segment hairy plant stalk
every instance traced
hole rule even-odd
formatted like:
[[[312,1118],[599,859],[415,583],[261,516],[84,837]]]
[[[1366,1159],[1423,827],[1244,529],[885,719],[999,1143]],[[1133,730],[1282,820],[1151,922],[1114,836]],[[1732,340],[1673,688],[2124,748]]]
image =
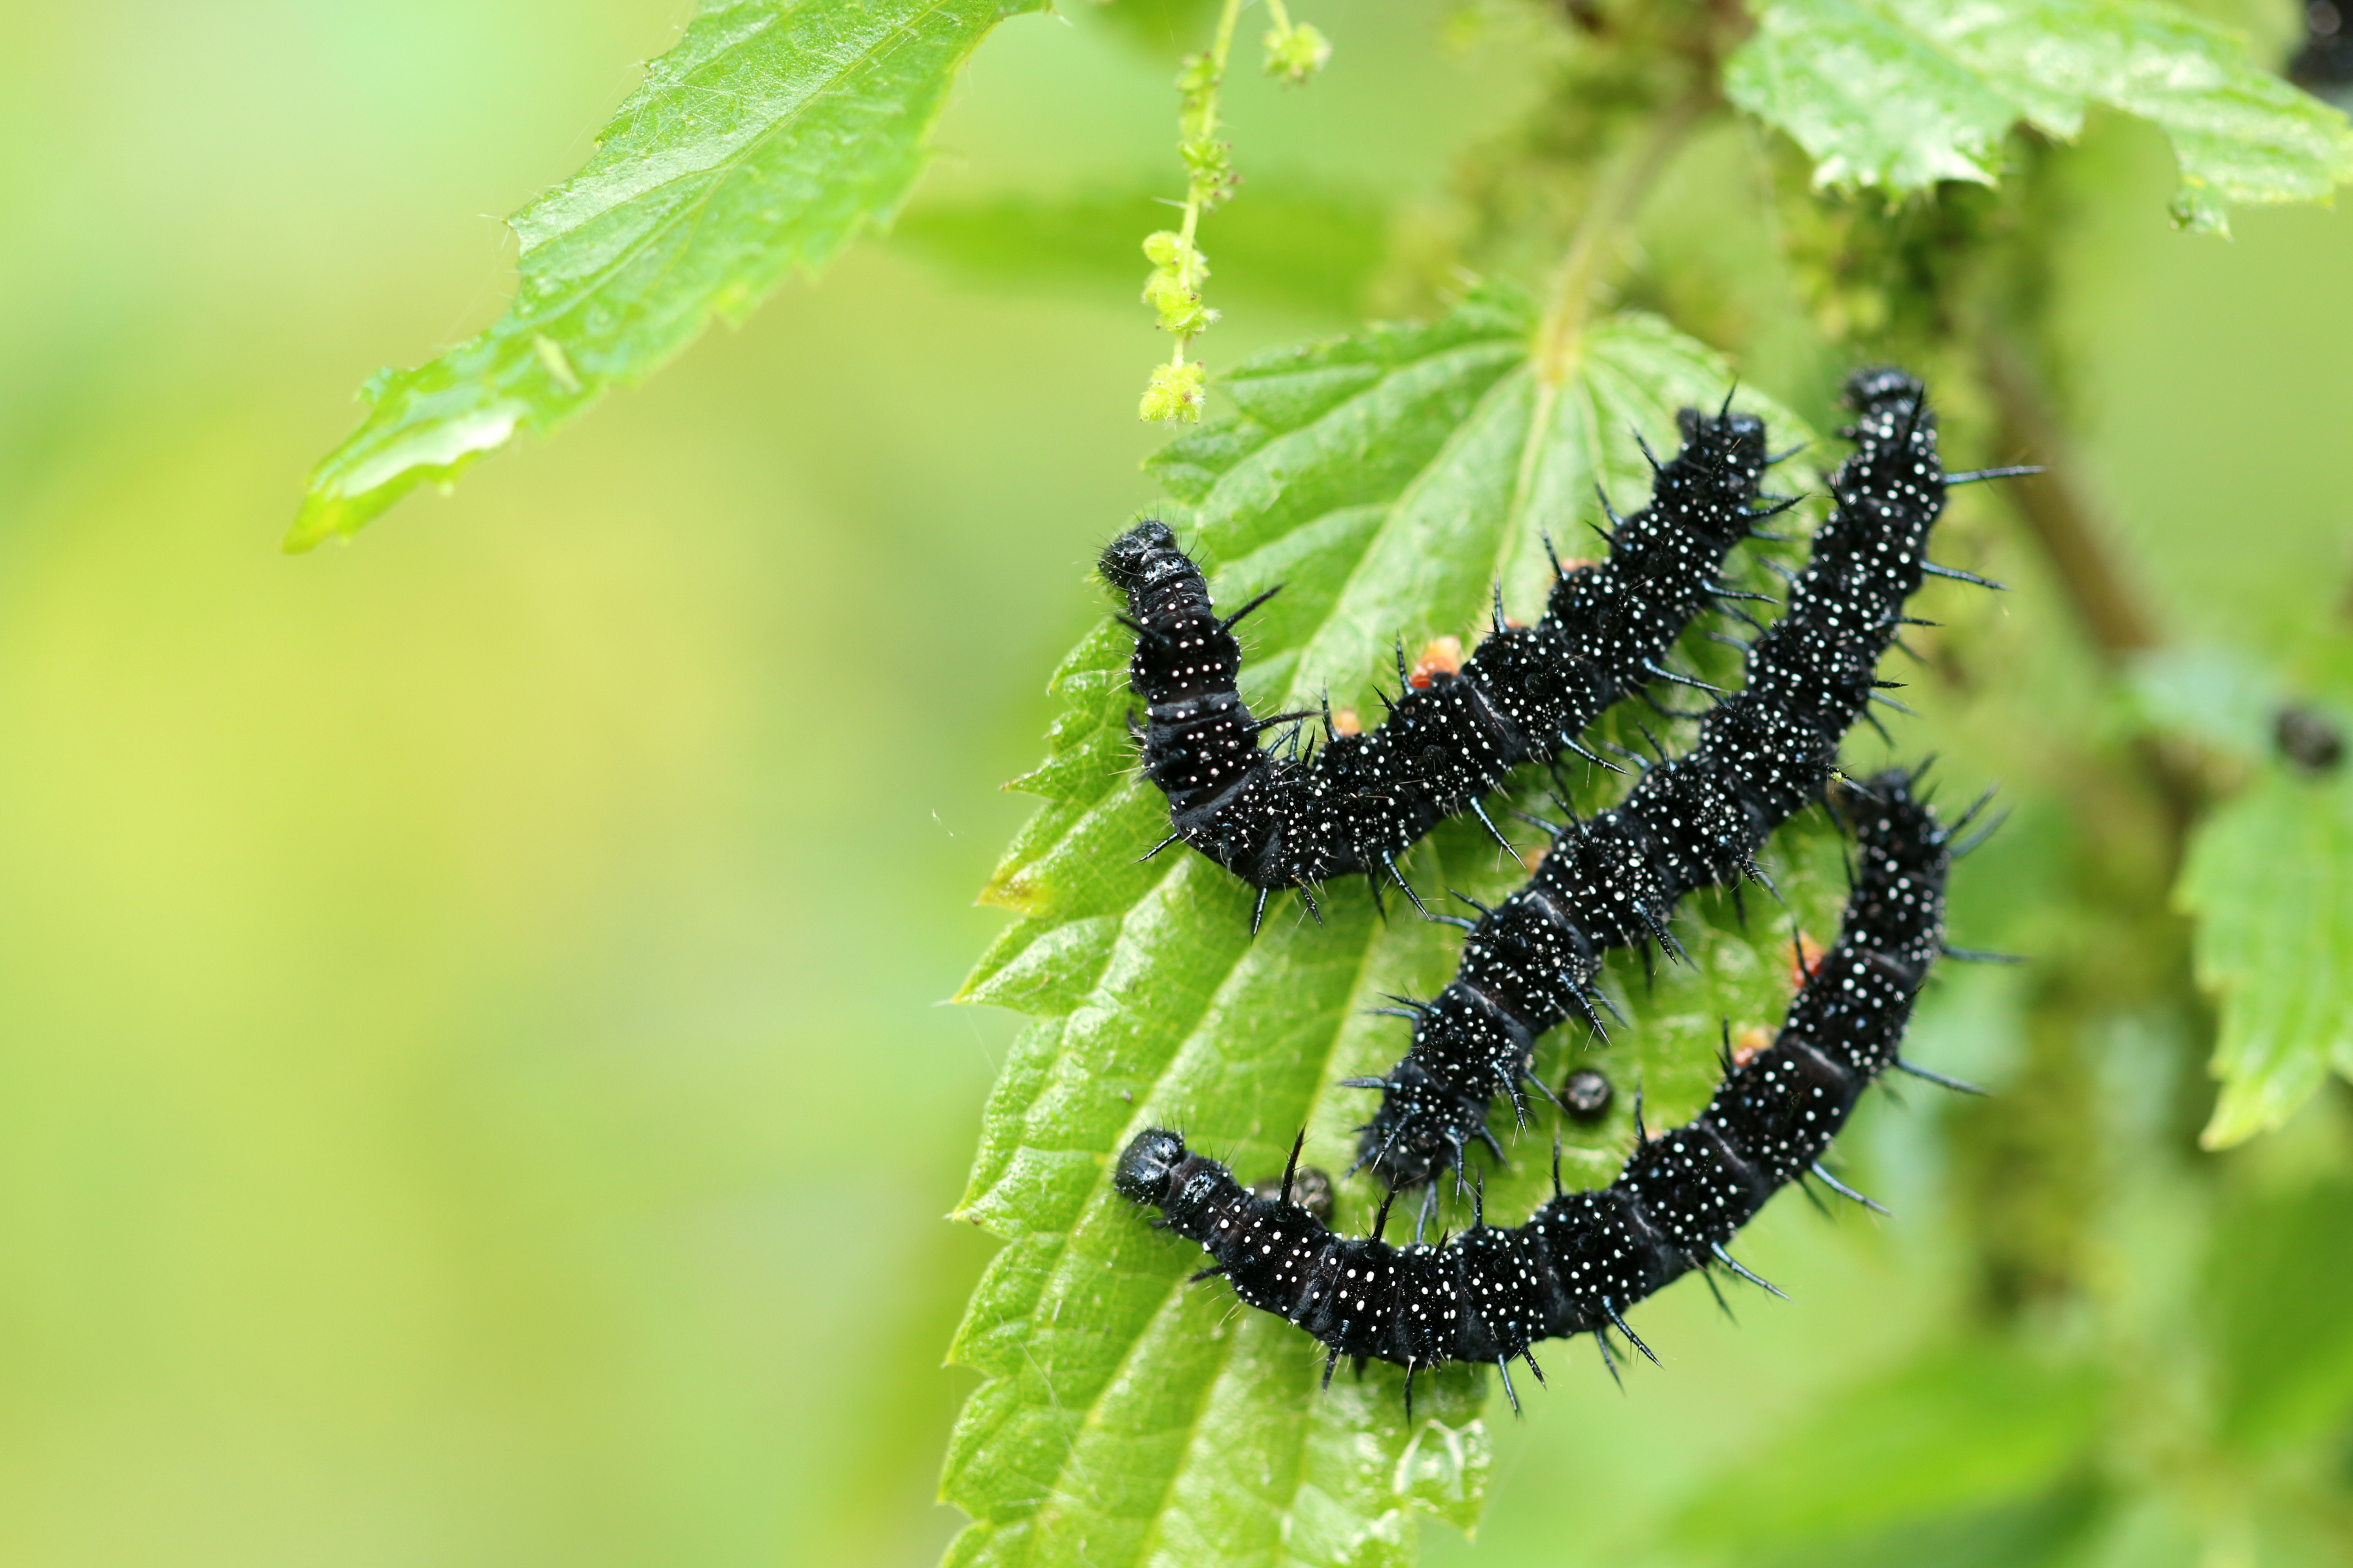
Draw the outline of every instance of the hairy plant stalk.
[[[1187,110],[1179,123],[1186,148],[1211,147],[1219,125],[1219,99],[1243,0],[1224,0],[1216,34],[1202,67],[1203,85],[1188,95]],[[1201,280],[1196,242],[1199,221],[1207,207],[1219,197],[1221,177],[1197,166],[1191,171],[1180,231],[1181,243],[1177,266],[1180,284],[1197,293]],[[1172,364],[1183,364],[1192,334],[1178,335],[1172,354]]]
[[[1711,84],[1683,95],[1655,118],[1596,190],[1547,288],[1546,307],[1535,334],[1532,363],[1536,386],[1535,402],[1514,480],[1512,513],[1515,518],[1524,507],[1559,394],[1576,370],[1593,300],[1619,237],[1639,214],[1647,195],[1688,134],[1720,100]]]
[[[1999,331],[1987,331],[1980,342],[1980,372],[1996,406],[2004,448],[2034,456],[2046,471],[2017,481],[2010,495],[2058,578],[2077,617],[2104,662],[2114,666],[2162,644],[2155,618],[2108,546],[2111,529],[2080,479],[2069,449],[2070,442],[2023,353]]]
[[[1597,189],[1548,287],[1546,312],[1537,330],[1533,362],[1539,386],[1553,394],[1574,374],[1590,307],[1618,237],[1637,216],[1662,172],[1692,130],[1719,100],[1711,87],[1688,93],[1662,111]]]

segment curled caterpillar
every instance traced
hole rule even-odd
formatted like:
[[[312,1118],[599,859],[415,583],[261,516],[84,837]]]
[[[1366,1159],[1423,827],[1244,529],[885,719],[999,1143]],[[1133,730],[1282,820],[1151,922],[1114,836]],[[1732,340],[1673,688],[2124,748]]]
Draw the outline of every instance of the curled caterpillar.
[[[1542,1380],[1531,1349],[1535,1341],[1592,1332],[1615,1373],[1606,1329],[1613,1326],[1647,1356],[1623,1314],[1684,1272],[1720,1265],[1761,1285],[1724,1247],[1778,1188],[1811,1172],[1840,1194],[1868,1204],[1817,1163],[1868,1083],[1890,1067],[1936,1077],[1902,1060],[1898,1050],[1915,997],[1942,945],[1943,893],[1953,837],[1912,794],[1918,776],[1892,772],[1839,792],[1860,843],[1859,864],[1841,938],[1793,1000],[1777,1041],[1736,1068],[1727,1051],[1725,1079],[1698,1119],[1639,1144],[1618,1178],[1606,1188],[1562,1192],[1556,1148],[1553,1198],[1519,1227],[1473,1226],[1441,1245],[1395,1247],[1380,1239],[1390,1204],[1387,1200],[1369,1238],[1340,1238],[1282,1191],[1267,1197],[1240,1187],[1223,1164],[1188,1152],[1179,1133],[1150,1128],[1131,1141],[1115,1171],[1116,1190],[1134,1203],[1160,1208],[1163,1227],[1201,1244],[1246,1304],[1283,1316],[1328,1347],[1325,1383],[1340,1355],[1388,1360],[1413,1371],[1455,1361],[1496,1363],[1511,1395],[1509,1360],[1522,1357]]]
[[[1395,1009],[1415,1023],[1410,1053],[1385,1078],[1349,1080],[1352,1087],[1381,1089],[1384,1101],[1362,1131],[1358,1160],[1394,1189],[1429,1182],[1440,1168],[1461,1172],[1466,1143],[1476,1138],[1502,1155],[1484,1121],[1493,1093],[1509,1092],[1524,1121],[1535,1040],[1573,1014],[1602,1032],[1598,980],[1606,950],[1653,941],[1679,954],[1668,921],[1684,891],[1765,877],[1754,858],[1770,833],[1820,795],[1834,772],[1839,740],[1875,694],[1874,668],[1903,621],[1902,605],[1928,572],[1960,576],[1926,562],[1925,542],[1946,500],[1935,419],[1919,382],[1896,370],[1859,372],[1847,385],[1857,447],[1831,481],[1835,509],[1814,539],[1810,564],[1794,579],[1784,615],[1750,647],[1746,689],[1723,698],[1705,716],[1693,748],[1672,762],[1648,767],[1622,804],[1590,819],[1546,828],[1554,838],[1530,882],[1478,921],[1442,916],[1468,931],[1456,978],[1434,1000]]]
[[[1401,691],[1384,723],[1368,732],[1342,734],[1324,705],[1325,744],[1303,760],[1294,742],[1305,712],[1256,719],[1236,690],[1241,655],[1231,628],[1275,590],[1219,618],[1201,573],[1159,521],[1140,522],[1104,550],[1099,570],[1127,599],[1126,623],[1136,632],[1131,683],[1148,706],[1139,732],[1145,775],[1169,797],[1173,831],[1155,850],[1180,838],[1260,889],[1253,929],[1272,889],[1298,886],[1314,910],[1312,885],[1345,873],[1386,871],[1413,899],[1394,858],[1441,821],[1468,808],[1504,843],[1479,801],[1516,764],[1573,751],[1598,761],[1576,738],[1605,708],[1654,679],[1683,681],[1660,661],[1694,615],[1738,594],[1717,580],[1726,554],[1757,523],[1795,503],[1756,504],[1767,458],[1763,422],[1728,408],[1714,416],[1682,411],[1683,449],[1655,468],[1652,501],[1628,519],[1612,516],[1609,560],[1560,573],[1543,618],[1529,627],[1505,625],[1498,595],[1492,631],[1467,662],[1409,677],[1400,656]],[[1261,747],[1260,731],[1289,723],[1293,744]]]

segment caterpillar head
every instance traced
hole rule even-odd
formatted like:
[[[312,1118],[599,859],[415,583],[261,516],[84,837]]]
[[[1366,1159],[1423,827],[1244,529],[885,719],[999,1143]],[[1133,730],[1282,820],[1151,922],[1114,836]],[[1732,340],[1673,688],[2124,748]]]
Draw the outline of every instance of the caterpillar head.
[[[1894,367],[1867,367],[1851,374],[1844,389],[1843,397],[1848,405],[1860,412],[1897,401],[1918,401],[1925,397],[1925,388],[1918,379],[1902,369]]]
[[[1098,563],[1100,573],[1113,586],[1132,598],[1139,591],[1166,577],[1191,570],[1190,563],[1177,545],[1172,530],[1156,519],[1147,519],[1133,526],[1106,547]]]
[[[1169,1194],[1169,1179],[1187,1154],[1182,1135],[1166,1129],[1149,1128],[1135,1135],[1121,1157],[1113,1176],[1115,1189],[1134,1203],[1165,1205]]]
[[[1738,458],[1748,459],[1750,466],[1763,468],[1767,431],[1763,420],[1755,415],[1731,413],[1728,409],[1712,416],[1692,406],[1679,409],[1675,416],[1678,430],[1686,445],[1700,443],[1722,447]]]

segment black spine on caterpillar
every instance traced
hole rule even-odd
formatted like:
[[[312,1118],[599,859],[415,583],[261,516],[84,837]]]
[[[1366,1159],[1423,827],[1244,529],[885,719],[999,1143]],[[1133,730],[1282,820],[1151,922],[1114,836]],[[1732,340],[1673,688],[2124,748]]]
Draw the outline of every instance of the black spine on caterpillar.
[[[1721,602],[1724,557],[1758,521],[1794,503],[1757,506],[1767,458],[1763,422],[1728,408],[1712,416],[1686,409],[1677,416],[1685,442],[1673,459],[1655,465],[1652,501],[1630,518],[1614,519],[1608,560],[1561,574],[1540,622],[1518,628],[1496,623],[1461,670],[1435,672],[1428,688],[1404,689],[1382,724],[1366,734],[1338,734],[1325,712],[1325,744],[1303,760],[1294,747],[1261,747],[1260,731],[1305,716],[1257,720],[1236,690],[1242,656],[1231,627],[1267,595],[1220,619],[1201,574],[1161,521],[1140,522],[1104,550],[1099,570],[1127,599],[1127,623],[1136,633],[1131,683],[1148,706],[1139,731],[1145,774],[1169,797],[1174,837],[1181,839],[1263,891],[1380,869],[1396,878],[1395,858],[1442,819],[1472,808],[1522,761],[1554,761],[1603,710],[1661,674],[1660,662],[1694,615]]]
[[[1846,388],[1858,420],[1845,434],[1858,447],[1831,479],[1834,510],[1814,539],[1809,566],[1794,580],[1785,613],[1749,649],[1746,687],[1710,710],[1691,750],[1672,762],[1651,767],[1618,807],[1559,829],[1534,879],[1470,929],[1455,980],[1430,1004],[1417,1004],[1411,1051],[1386,1078],[1353,1081],[1383,1090],[1383,1103],[1363,1132],[1358,1159],[1394,1189],[1428,1182],[1441,1169],[1461,1170],[1466,1142],[1478,1138],[1501,1153],[1484,1121],[1493,1094],[1506,1091],[1525,1116],[1522,1088],[1538,1036],[1573,1015],[1599,1029],[1597,982],[1605,951],[1654,940],[1674,951],[1668,921],[1683,892],[1760,875],[1754,857],[1774,829],[1820,796],[1834,770],[1840,740],[1873,695],[1875,666],[1900,627],[1904,602],[1924,579],[1926,538],[1943,508],[1946,486],[1932,415],[1919,382],[1896,370],[1859,372]]]
[[[1813,1171],[1837,1190],[1863,1202],[1816,1163],[1870,1081],[1899,1062],[1899,1046],[1914,1001],[1941,945],[1949,835],[1911,792],[1917,777],[1892,772],[1838,792],[1859,840],[1859,866],[1840,938],[1794,998],[1776,1043],[1734,1067],[1696,1120],[1641,1143],[1610,1186],[1563,1193],[1556,1158],[1554,1197],[1519,1227],[1473,1226],[1441,1245],[1391,1246],[1379,1237],[1340,1238],[1298,1204],[1243,1189],[1221,1163],[1188,1152],[1179,1133],[1150,1128],[1132,1140],[1115,1171],[1116,1190],[1135,1204],[1160,1208],[1163,1227],[1202,1244],[1244,1302],[1297,1324],[1330,1349],[1325,1377],[1340,1355],[1378,1358],[1413,1369],[1467,1360],[1507,1365],[1543,1339],[1593,1332],[1610,1354],[1603,1331],[1614,1325],[1646,1353],[1623,1320],[1630,1307],[1686,1272],[1717,1264],[1746,1275],[1724,1247],[1778,1188]]]

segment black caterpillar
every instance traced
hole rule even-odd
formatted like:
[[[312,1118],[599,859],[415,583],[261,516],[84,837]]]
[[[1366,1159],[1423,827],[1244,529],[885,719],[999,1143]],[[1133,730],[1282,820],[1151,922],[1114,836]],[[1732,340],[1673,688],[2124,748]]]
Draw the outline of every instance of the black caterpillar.
[[[1523,1117],[1535,1038],[1575,1012],[1600,1032],[1599,975],[1606,949],[1655,942],[1681,953],[1666,921],[1684,891],[1764,877],[1754,856],[1774,828],[1819,798],[1835,770],[1839,740],[1875,694],[1874,668],[1903,623],[1902,604],[1928,573],[1982,581],[1926,562],[1923,551],[1947,492],[1933,417],[1919,382],[1897,370],[1858,372],[1845,390],[1858,420],[1845,434],[1858,447],[1831,480],[1835,509],[1815,537],[1809,566],[1793,580],[1785,614],[1751,646],[1746,690],[1724,698],[1705,717],[1693,748],[1674,761],[1649,767],[1621,805],[1564,828],[1540,823],[1554,839],[1532,881],[1475,921],[1443,916],[1469,931],[1456,978],[1435,1000],[1401,1010],[1415,1025],[1411,1051],[1386,1078],[1350,1080],[1351,1087],[1381,1088],[1385,1100],[1363,1132],[1358,1159],[1394,1189],[1428,1182],[1441,1167],[1461,1172],[1466,1142],[1478,1138],[1502,1154],[1484,1121],[1493,1093],[1508,1091]]]
[[[2342,107],[2353,109],[2353,26],[2347,23],[2347,6],[2335,0],[2309,0],[2300,6],[2306,26],[2303,43],[2287,63],[2286,73],[2295,83]]]
[[[1239,1185],[1223,1164],[1188,1152],[1179,1133],[1150,1128],[1131,1141],[1115,1171],[1115,1188],[1132,1202],[1162,1209],[1162,1226],[1200,1243],[1216,1262],[1199,1276],[1226,1274],[1245,1303],[1282,1316],[1329,1347],[1324,1381],[1342,1354],[1404,1364],[1409,1410],[1413,1371],[1455,1361],[1496,1363],[1516,1409],[1508,1362],[1518,1356],[1543,1380],[1530,1347],[1536,1340],[1592,1332],[1614,1374],[1616,1362],[1604,1331],[1612,1325],[1647,1356],[1651,1353],[1624,1321],[1630,1308],[1686,1272],[1719,1264],[1762,1286],[1724,1247],[1778,1187],[1810,1173],[1847,1197],[1868,1204],[1817,1163],[1866,1086],[1891,1066],[1952,1084],[1901,1059],[1898,1048],[1915,998],[1942,945],[1944,885],[1949,860],[1966,851],[1937,821],[1912,792],[1918,776],[1892,772],[1838,792],[1859,838],[1860,862],[1840,939],[1796,995],[1776,1042],[1736,1067],[1727,1050],[1725,1079],[1697,1120],[1655,1138],[1642,1137],[1617,1181],[1606,1188],[1562,1192],[1556,1145],[1553,1198],[1520,1227],[1473,1226],[1448,1242],[1397,1247],[1381,1240],[1393,1192],[1366,1239],[1340,1238],[1292,1198],[1289,1173],[1276,1195],[1257,1195]]]
[[[1611,517],[1609,560],[1560,574],[1543,620],[1524,628],[1505,625],[1498,590],[1492,632],[1460,670],[1437,669],[1415,690],[1399,649],[1400,694],[1383,724],[1367,733],[1342,734],[1324,705],[1325,744],[1305,760],[1297,753],[1298,725],[1310,712],[1255,719],[1236,690],[1241,654],[1231,628],[1275,589],[1219,619],[1201,574],[1165,523],[1146,520],[1115,540],[1101,556],[1101,574],[1124,595],[1137,641],[1131,666],[1132,687],[1148,704],[1139,733],[1145,775],[1169,796],[1173,831],[1153,852],[1180,838],[1260,889],[1253,930],[1273,889],[1297,886],[1314,910],[1312,885],[1343,874],[1384,868],[1419,907],[1394,859],[1440,821],[1469,808],[1510,849],[1479,802],[1516,764],[1573,752],[1599,762],[1576,737],[1605,709],[1653,679],[1694,684],[1660,662],[1697,612],[1744,595],[1716,580],[1727,552],[1760,521],[1796,503],[1756,504],[1767,458],[1763,422],[1728,408],[1715,415],[1678,414],[1684,447],[1655,469],[1652,501],[1630,518]],[[1260,731],[1289,723],[1289,744],[1261,748]]]

